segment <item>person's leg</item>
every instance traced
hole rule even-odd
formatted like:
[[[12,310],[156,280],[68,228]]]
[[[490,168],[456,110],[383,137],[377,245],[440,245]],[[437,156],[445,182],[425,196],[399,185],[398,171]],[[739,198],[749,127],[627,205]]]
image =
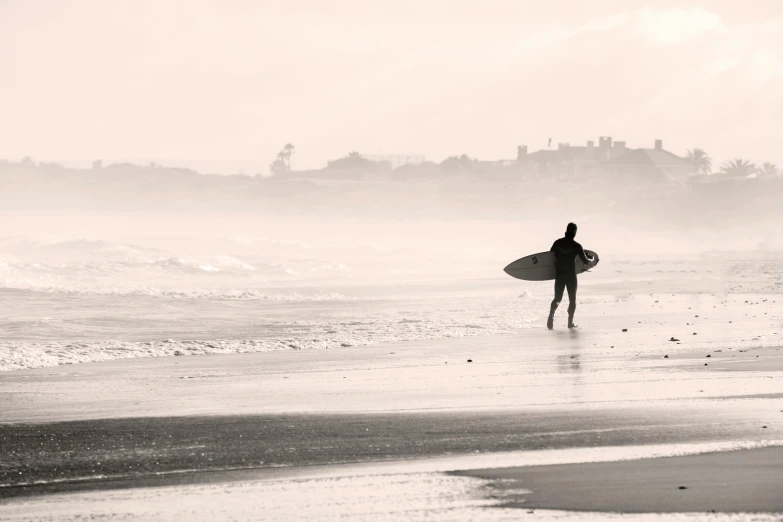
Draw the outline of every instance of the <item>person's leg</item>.
[[[567,281],[566,286],[568,293],[569,300],[568,315],[568,327],[570,328],[574,326],[573,320],[576,307],[577,279],[576,275],[572,278]]]
[[[559,304],[563,297],[564,290],[566,285],[566,280],[560,277],[556,277],[555,282],[555,293],[554,298],[550,306],[550,312],[547,323],[547,328],[552,329],[553,327],[554,314]]]

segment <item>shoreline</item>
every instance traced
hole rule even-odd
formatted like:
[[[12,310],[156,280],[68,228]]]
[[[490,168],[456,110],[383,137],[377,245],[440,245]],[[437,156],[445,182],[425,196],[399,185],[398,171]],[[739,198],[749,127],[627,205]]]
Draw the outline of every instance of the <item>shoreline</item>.
[[[783,349],[776,345],[731,349],[725,341],[699,336],[697,346],[681,346],[668,342],[660,326],[637,326],[632,333],[620,332],[620,323],[611,330],[548,331],[541,327],[511,334],[391,343],[380,346],[346,347],[335,350],[307,350],[182,357],[136,358],[0,373],[0,425],[97,419],[186,416],[428,411],[556,409],[649,406],[673,401],[685,404],[758,398],[778,403],[783,392],[777,378],[783,369]]]
[[[439,343],[457,337],[482,337],[504,335],[520,335],[543,328],[551,296],[549,287],[537,286],[534,294],[527,285],[521,285],[518,291],[505,290],[503,294],[492,294],[504,286],[491,278],[483,282],[493,289],[487,299],[500,299],[508,310],[498,315],[480,315],[484,309],[450,309],[447,314],[462,314],[452,323],[431,324],[420,302],[400,310],[401,322],[377,313],[375,331],[360,326],[354,329],[349,325],[361,323],[325,322],[307,334],[292,336],[282,330],[273,335],[248,323],[234,324],[231,310],[221,308],[248,305],[243,300],[238,303],[221,300],[174,300],[178,312],[186,317],[204,303],[213,303],[198,312],[207,315],[185,323],[175,316],[171,319],[172,329],[158,332],[140,327],[124,336],[118,331],[94,332],[82,337],[63,337],[59,329],[43,324],[41,334],[30,338],[19,337],[16,333],[0,344],[0,377],[15,372],[103,362],[182,356],[263,353],[278,351],[339,350],[346,347],[376,347],[381,350],[386,346],[415,342]],[[692,280],[686,286],[696,284],[696,288],[659,288],[656,281],[655,293],[648,293],[650,281],[609,283],[598,280],[584,282],[576,321],[592,331],[603,330],[609,325],[630,327],[632,332],[641,323],[647,330],[655,322],[673,327],[664,339],[675,338],[689,344],[703,339],[692,338],[694,328],[704,335],[704,328],[719,329],[723,349],[780,346],[783,341],[783,325],[770,322],[774,315],[783,316],[783,300],[768,299],[763,292],[727,293]],[[311,309],[335,305],[329,301],[305,301],[296,318],[306,320],[308,314],[325,312]],[[681,321],[696,301],[701,301],[697,306],[709,314],[709,320]],[[759,344],[743,338],[741,323],[749,330],[772,331]],[[221,323],[225,329],[218,331],[203,331],[204,322]],[[556,322],[556,332],[565,330],[564,310],[560,310]],[[136,296],[131,299],[157,299],[151,296]],[[57,310],[41,310],[45,314],[58,314]],[[147,313],[148,306],[133,313]],[[67,295],[77,303],[80,296]],[[467,294],[459,297],[464,305]],[[343,307],[344,303],[337,301],[336,306]],[[269,302],[259,301],[265,307]]]

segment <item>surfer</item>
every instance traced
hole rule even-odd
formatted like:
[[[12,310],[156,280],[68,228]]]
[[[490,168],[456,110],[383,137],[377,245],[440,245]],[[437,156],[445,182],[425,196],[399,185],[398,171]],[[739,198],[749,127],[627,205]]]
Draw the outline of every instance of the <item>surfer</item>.
[[[547,329],[553,329],[554,314],[563,297],[564,289],[567,289],[569,299],[568,316],[568,328],[575,328],[573,321],[576,305],[577,279],[575,264],[575,259],[578,255],[583,263],[587,265],[594,260],[587,256],[582,246],[574,240],[577,230],[577,225],[569,222],[564,237],[555,241],[551,248],[555,256],[556,273],[554,298],[551,303],[550,312],[547,322]]]

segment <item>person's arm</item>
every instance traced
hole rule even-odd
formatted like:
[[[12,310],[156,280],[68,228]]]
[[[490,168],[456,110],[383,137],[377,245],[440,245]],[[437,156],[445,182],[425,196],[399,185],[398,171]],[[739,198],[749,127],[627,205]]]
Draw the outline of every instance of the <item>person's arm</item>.
[[[593,258],[589,258],[586,254],[582,246],[578,244],[578,254],[583,263],[586,265],[593,261]]]

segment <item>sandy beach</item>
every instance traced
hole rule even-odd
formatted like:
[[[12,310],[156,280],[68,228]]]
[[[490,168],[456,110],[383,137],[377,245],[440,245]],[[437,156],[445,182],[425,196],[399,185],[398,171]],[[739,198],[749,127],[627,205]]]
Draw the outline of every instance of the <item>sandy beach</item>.
[[[582,329],[548,331],[541,325],[506,334],[316,350],[115,360],[2,373],[2,481],[0,512],[4,520],[76,519],[83,516],[131,519],[231,519],[261,508],[257,497],[280,487],[293,495],[314,489],[305,507],[294,503],[264,504],[264,519],[312,518],[505,519],[521,509],[536,509],[537,516],[567,517],[570,511],[599,513],[734,513],[768,513],[772,520],[783,512],[780,502],[783,432],[783,354],[779,346],[783,303],[769,295],[638,294],[593,296],[578,310]],[[403,496],[422,493],[421,502],[393,502],[395,486]]]

